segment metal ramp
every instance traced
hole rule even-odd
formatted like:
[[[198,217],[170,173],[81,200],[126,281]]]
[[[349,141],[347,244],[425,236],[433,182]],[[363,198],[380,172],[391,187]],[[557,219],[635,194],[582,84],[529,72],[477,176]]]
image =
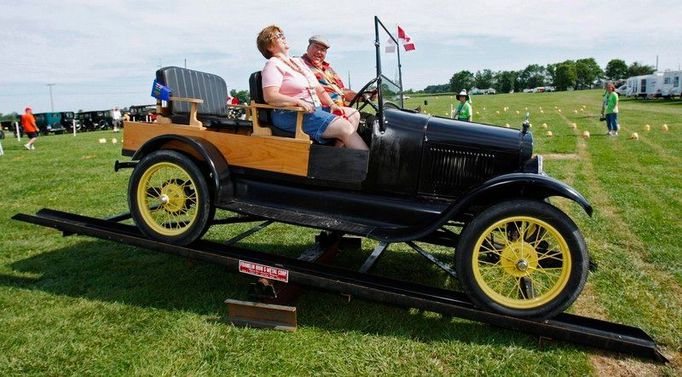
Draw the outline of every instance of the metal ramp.
[[[271,268],[281,274],[286,273],[287,283],[295,283],[350,295],[372,301],[408,308],[416,308],[484,323],[533,335],[626,354],[666,362],[653,339],[641,329],[625,325],[564,313],[549,320],[537,321],[512,317],[477,309],[462,293],[359,272],[332,266],[316,264],[305,260],[274,255],[204,240],[200,240],[188,246],[178,246],[151,240],[142,235],[135,226],[117,223],[126,216],[117,216],[107,220],[94,218],[47,209],[42,209],[34,215],[16,214],[13,219],[56,229],[68,234],[80,234],[221,265],[233,271],[240,271],[240,264],[255,264]]]

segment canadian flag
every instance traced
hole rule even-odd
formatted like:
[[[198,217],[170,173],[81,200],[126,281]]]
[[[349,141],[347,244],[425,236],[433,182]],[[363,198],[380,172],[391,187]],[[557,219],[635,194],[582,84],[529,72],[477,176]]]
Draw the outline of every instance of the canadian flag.
[[[415,43],[411,41],[411,37],[405,32],[403,28],[398,25],[397,27],[398,29],[398,38],[400,42],[402,42],[405,51],[411,51],[416,49]]]

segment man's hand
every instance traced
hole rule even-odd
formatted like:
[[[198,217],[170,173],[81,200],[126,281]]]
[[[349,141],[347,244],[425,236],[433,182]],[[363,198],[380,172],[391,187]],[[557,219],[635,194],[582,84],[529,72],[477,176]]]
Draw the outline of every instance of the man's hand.
[[[353,100],[357,94],[355,91],[348,89],[344,89],[344,91],[343,96],[345,101],[349,102]]]
[[[344,111],[342,110],[340,106],[335,103],[332,103],[330,106],[330,113],[336,115],[340,115],[340,116],[344,115]]]

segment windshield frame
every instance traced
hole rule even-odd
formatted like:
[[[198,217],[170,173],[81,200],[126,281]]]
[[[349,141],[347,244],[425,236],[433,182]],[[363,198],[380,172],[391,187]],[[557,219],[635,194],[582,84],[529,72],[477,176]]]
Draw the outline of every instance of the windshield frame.
[[[380,125],[382,132],[384,129],[384,103],[382,89],[383,80],[387,81],[398,88],[399,104],[400,108],[404,108],[403,90],[402,81],[402,69],[400,57],[400,45],[397,39],[385,26],[377,16],[375,16],[375,40],[376,68],[377,72],[376,76],[377,96],[379,111],[379,116],[381,120]],[[391,38],[396,47],[398,70],[398,83],[396,83],[388,77],[383,74],[381,60],[381,49],[384,47],[379,37],[380,33],[379,26]]]

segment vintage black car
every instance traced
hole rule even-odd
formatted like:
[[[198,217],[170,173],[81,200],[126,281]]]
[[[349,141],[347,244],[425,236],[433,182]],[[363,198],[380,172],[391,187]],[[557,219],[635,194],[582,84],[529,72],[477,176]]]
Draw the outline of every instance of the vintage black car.
[[[77,112],[76,116],[77,122],[78,122],[82,131],[90,131],[103,130],[113,128],[113,119],[110,110],[100,110],[96,111]]]
[[[76,127],[77,132],[80,128],[80,123],[76,120],[74,112],[60,112],[61,116],[60,120],[62,125],[66,130],[68,132],[73,132],[73,128]]]
[[[156,111],[156,105],[133,105],[129,107],[129,115],[131,121],[137,121],[141,122],[154,120]]]
[[[586,244],[576,224],[548,199],[561,196],[577,202],[589,215],[593,209],[579,192],[542,172],[542,158],[533,154],[533,138],[527,126],[517,129],[463,122],[404,109],[402,99],[398,105],[384,103],[384,97],[402,93],[399,53],[388,54],[383,45],[389,38],[398,46],[398,40],[375,17],[376,77],[361,89],[352,104],[364,114],[360,133],[371,150],[363,151],[316,144],[301,130],[300,121],[296,132],[289,135],[269,125],[269,112],[276,107],[263,104],[259,71],[250,77],[252,103],[246,107],[249,115],[247,121],[226,117],[226,83],[216,75],[169,66],[157,71],[156,81],[173,89],[173,96],[155,123],[127,122],[122,153],[132,157],[134,168],[128,185],[129,205],[133,219],[140,230],[153,240],[182,245],[197,241],[211,225],[216,208],[292,224],[362,236],[384,242],[423,242],[452,246],[457,275],[463,289],[477,306],[509,315],[542,319],[562,312],[579,296],[587,277],[589,260]]]
[[[11,132],[16,133],[16,128],[15,123],[19,121],[4,120],[6,121],[0,121],[0,129]]]

